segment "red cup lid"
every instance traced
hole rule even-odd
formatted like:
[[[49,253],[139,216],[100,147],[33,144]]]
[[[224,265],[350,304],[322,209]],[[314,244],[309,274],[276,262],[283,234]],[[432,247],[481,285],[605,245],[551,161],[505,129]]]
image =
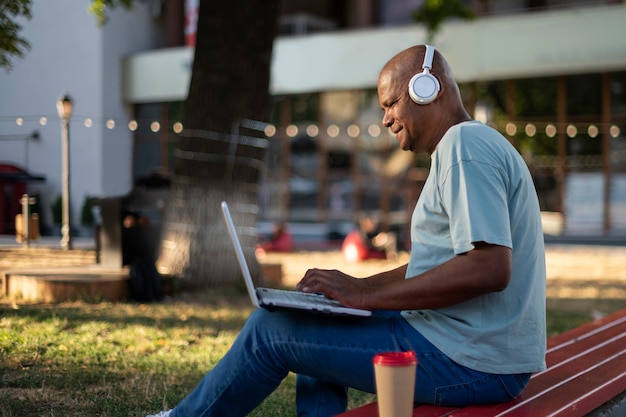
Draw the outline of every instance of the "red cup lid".
[[[414,351],[406,351],[404,352],[382,352],[375,355],[373,359],[373,363],[377,365],[392,366],[404,366],[417,364],[417,358]]]

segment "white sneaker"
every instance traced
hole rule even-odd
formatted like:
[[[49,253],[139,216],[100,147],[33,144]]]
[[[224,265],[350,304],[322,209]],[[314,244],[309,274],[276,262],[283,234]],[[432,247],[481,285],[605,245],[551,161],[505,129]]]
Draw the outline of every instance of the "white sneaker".
[[[171,408],[170,410],[158,412],[160,413],[157,414],[145,416],[148,417],[169,417],[172,411]]]

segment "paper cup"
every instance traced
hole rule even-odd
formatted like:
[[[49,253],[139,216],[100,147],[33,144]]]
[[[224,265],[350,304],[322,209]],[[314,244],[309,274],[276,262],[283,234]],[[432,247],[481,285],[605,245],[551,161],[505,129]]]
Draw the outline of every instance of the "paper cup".
[[[376,384],[376,390],[378,403],[379,417],[412,417],[414,402],[415,374],[417,363],[417,358],[413,351],[406,352],[385,352],[377,354],[373,360]]]

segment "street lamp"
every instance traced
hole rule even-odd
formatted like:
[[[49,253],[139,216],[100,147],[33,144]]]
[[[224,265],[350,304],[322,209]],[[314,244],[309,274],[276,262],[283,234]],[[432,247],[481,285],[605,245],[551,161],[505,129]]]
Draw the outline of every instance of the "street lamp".
[[[61,120],[62,130],[62,227],[61,229],[62,237],[60,242],[63,249],[68,250],[72,249],[72,243],[70,225],[70,181],[69,146],[69,121],[71,117],[73,109],[73,101],[69,95],[66,93],[58,99],[56,104],[58,113]]]

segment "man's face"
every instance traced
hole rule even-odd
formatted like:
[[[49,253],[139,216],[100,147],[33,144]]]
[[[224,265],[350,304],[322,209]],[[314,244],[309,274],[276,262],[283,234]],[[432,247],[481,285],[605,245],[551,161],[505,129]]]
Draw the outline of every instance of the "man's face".
[[[418,105],[410,99],[408,92],[408,81],[405,82],[404,77],[399,77],[391,68],[381,71],[378,81],[378,92],[380,105],[384,113],[382,123],[392,131],[400,145],[401,149],[417,153],[433,151],[428,148],[432,141],[427,133],[431,105]]]

